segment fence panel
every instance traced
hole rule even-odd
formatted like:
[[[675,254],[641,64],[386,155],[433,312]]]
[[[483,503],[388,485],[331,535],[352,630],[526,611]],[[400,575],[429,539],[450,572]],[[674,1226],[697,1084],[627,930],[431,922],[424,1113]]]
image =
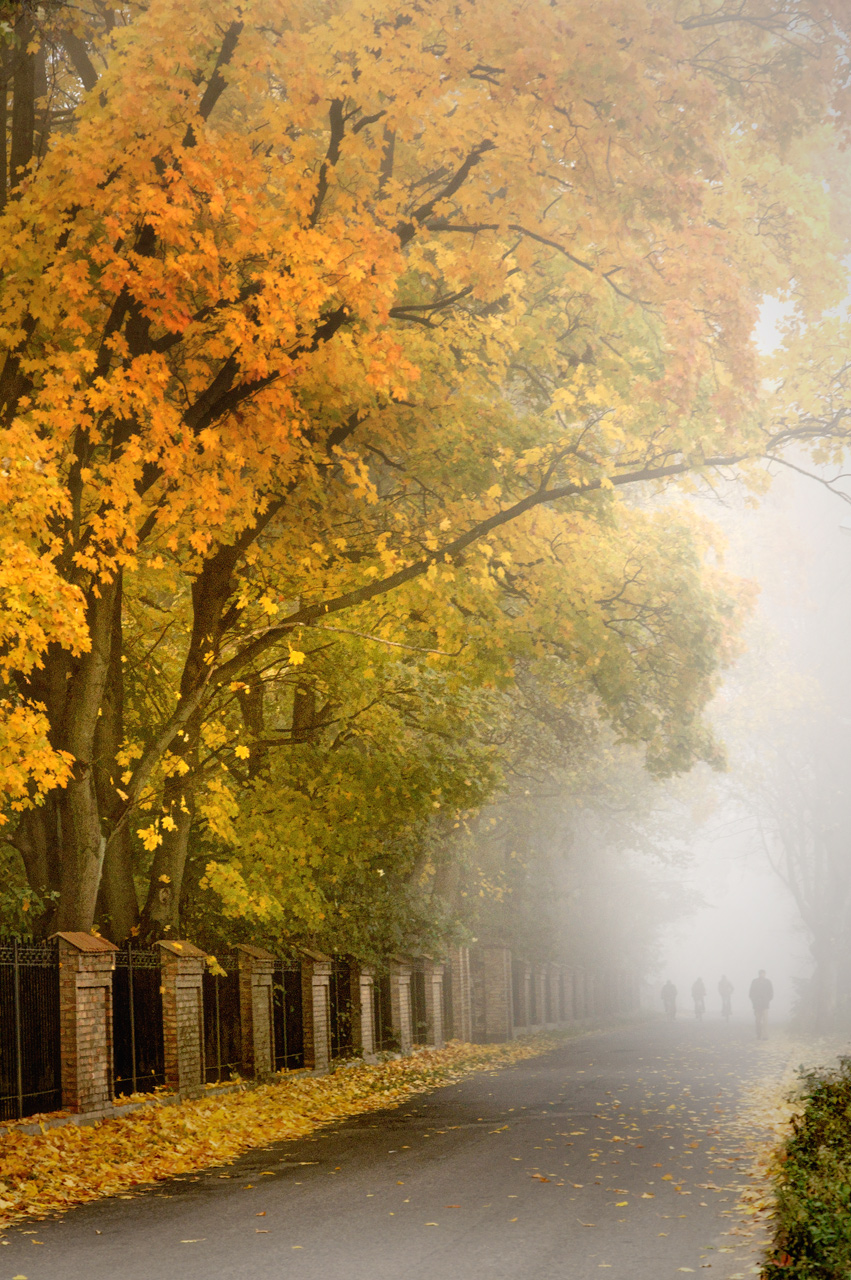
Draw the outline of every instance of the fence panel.
[[[150,1091],[165,1084],[161,960],[160,951],[138,947],[129,943],[115,954],[116,967],[113,974],[113,1049],[115,1094],[119,1096]]]
[[[61,1109],[59,971],[58,943],[54,942],[35,944],[11,939],[0,942],[0,1119],[12,1119]]]
[[[218,1083],[232,1078],[243,1071],[239,984],[239,965],[237,956],[232,954],[216,958],[224,973],[220,974],[205,970],[202,980],[203,1002],[205,1083]]]
[[[273,976],[274,1071],[303,1068],[304,1062],[302,987],[300,963],[278,958]]]

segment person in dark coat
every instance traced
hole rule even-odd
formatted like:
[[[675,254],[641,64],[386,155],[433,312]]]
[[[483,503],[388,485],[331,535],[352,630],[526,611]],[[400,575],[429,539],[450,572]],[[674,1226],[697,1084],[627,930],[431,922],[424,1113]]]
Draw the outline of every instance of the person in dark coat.
[[[754,1011],[757,1039],[767,1039],[767,1015],[769,1006],[774,994],[773,985],[766,975],[765,970],[760,970],[757,978],[752,981],[749,991],[749,995]]]
[[[692,985],[691,992],[694,1003],[695,1011],[695,1015],[698,1020],[702,1020],[705,1010],[705,1006],[706,988],[702,978],[698,978]]]

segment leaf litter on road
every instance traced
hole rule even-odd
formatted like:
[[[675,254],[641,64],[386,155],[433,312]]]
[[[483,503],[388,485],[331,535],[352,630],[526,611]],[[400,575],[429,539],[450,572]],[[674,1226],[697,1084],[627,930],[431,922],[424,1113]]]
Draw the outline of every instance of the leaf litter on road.
[[[0,1230],[25,1217],[45,1217],[83,1203],[174,1177],[229,1163],[248,1150],[303,1137],[328,1124],[351,1116],[400,1105],[413,1095],[457,1081],[473,1073],[501,1068],[551,1051],[561,1043],[559,1036],[539,1035],[527,1039],[492,1045],[453,1044],[441,1050],[421,1050],[412,1056],[375,1065],[364,1065],[316,1077],[294,1073],[252,1089],[165,1106],[155,1103],[134,1113],[85,1127],[71,1124],[31,1134],[13,1128],[0,1139]]]

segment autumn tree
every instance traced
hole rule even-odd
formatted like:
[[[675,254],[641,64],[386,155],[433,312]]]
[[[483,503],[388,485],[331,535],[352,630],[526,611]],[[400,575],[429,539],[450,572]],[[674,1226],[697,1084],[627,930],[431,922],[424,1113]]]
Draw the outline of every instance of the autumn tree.
[[[302,668],[312,632],[333,626],[446,653],[492,641],[510,675],[512,623],[551,618],[532,642],[600,673],[601,713],[677,768],[714,751],[700,716],[725,648],[724,599],[707,583],[696,631],[716,642],[666,687],[653,660],[654,600],[630,601],[629,539],[648,538],[657,567],[698,564],[699,538],[669,511],[645,516],[618,495],[745,463],[780,448],[801,424],[774,425],[764,405],[751,337],[759,297],[794,283],[802,309],[829,306],[843,239],[829,229],[830,194],[811,158],[831,155],[830,111],[844,74],[840,9],[825,3],[710,5],[619,0],[593,6],[351,3],[281,6],[279,1],[157,0],[113,9],[20,8],[4,55],[9,116],[0,281],[0,443],[17,469],[36,456],[54,500],[41,529],[22,502],[23,544],[54,578],[66,615],[55,636],[9,667],[10,715],[27,706],[43,717],[64,786],[34,772],[12,838],[35,889],[59,894],[58,926],[89,928],[99,899],[121,929],[137,912],[130,842],[139,831],[153,854],[142,924],[148,932],[175,927],[205,736],[228,733],[228,696],[249,695],[258,666],[275,654]],[[151,637],[172,610],[167,698],[134,740],[124,730],[127,625]],[[688,619],[662,600],[658,637],[686,636]],[[818,432],[844,439],[844,423],[818,416]],[[621,640],[595,653],[585,639],[594,632]],[[79,600],[88,636],[70,626]]]

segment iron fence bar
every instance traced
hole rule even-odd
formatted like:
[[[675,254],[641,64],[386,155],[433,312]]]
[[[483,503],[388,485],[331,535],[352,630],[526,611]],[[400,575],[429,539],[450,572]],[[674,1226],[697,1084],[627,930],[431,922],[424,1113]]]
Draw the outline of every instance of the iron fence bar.
[[[283,1065],[284,1070],[288,1069],[289,1059],[288,1037],[287,1024],[287,1003],[288,995],[286,986],[285,971],[282,966],[280,977],[282,996],[281,1001],[282,1017],[283,1039]]]
[[[221,1019],[220,1016],[220,1005],[219,992],[220,976],[215,974],[214,981],[214,996],[216,1027],[217,1059],[217,1083],[221,1083],[222,1073]]]
[[[13,982],[16,1058],[17,1114],[18,1119],[23,1118],[23,1079],[22,1056],[22,1031],[21,1024],[19,946],[17,937],[13,937]]]
[[[128,939],[127,948],[127,956],[129,1009],[130,1027],[131,1061],[131,1069],[132,1091],[134,1095],[137,1091],[137,1059],[135,1025],[134,990],[134,984],[132,954],[132,941]]]

